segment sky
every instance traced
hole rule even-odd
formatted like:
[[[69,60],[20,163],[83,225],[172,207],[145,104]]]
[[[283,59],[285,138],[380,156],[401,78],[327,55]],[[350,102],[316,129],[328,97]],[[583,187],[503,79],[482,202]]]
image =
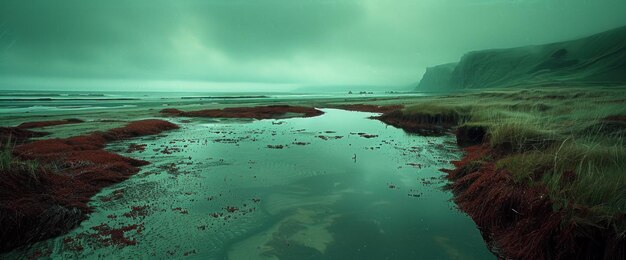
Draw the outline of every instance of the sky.
[[[427,67],[459,60],[467,51],[538,44],[574,39],[626,25],[626,0],[340,0],[336,1],[286,0],[253,1],[229,0],[208,1],[124,0],[91,1],[77,0],[0,0],[0,89],[176,91],[281,91],[345,89],[368,89],[405,90],[415,87]]]

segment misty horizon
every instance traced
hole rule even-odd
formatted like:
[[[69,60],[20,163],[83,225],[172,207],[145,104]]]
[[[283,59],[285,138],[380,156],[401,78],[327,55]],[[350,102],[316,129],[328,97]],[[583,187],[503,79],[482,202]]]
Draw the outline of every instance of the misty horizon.
[[[363,90],[372,91],[384,90],[409,91],[416,86],[427,67],[458,61],[462,55],[470,51],[499,48],[507,48],[572,40],[626,25],[626,3],[617,1],[594,3],[586,1],[437,1],[428,0],[419,2],[405,1],[383,2],[373,1],[333,1],[311,2],[272,1],[260,3],[214,1],[210,3],[190,2],[173,4],[161,1],[124,3],[116,2],[89,4],[78,1],[24,3],[20,1],[4,1],[0,6],[0,89],[154,91],[212,91],[231,92],[264,91],[286,92],[293,91]]]
[[[0,5],[0,247],[0,259],[365,259],[622,259],[626,250],[626,45],[626,0],[208,0],[121,0],[99,1],[69,0],[1,0]]]

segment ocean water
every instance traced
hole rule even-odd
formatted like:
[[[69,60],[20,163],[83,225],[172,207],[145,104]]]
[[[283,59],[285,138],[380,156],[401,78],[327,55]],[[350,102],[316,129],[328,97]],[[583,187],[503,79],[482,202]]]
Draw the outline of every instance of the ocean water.
[[[192,259],[493,259],[473,221],[451,202],[452,195],[442,187],[447,183],[440,168],[451,168],[449,161],[460,157],[452,136],[428,137],[409,135],[400,130],[368,118],[376,114],[329,109],[324,109],[325,114],[318,117],[255,121],[251,120],[175,119],[183,128],[158,137],[149,137],[111,144],[108,148],[128,156],[151,161],[141,172],[128,180],[103,190],[93,201],[95,212],[78,228],[64,236],[37,243],[29,249],[13,252],[3,257],[24,257],[40,253],[55,259],[79,258],[96,259],[175,259],[185,257]],[[146,144],[145,152],[126,152],[130,143]],[[120,235],[129,243],[111,243],[111,237]],[[101,232],[103,225],[119,231],[115,232]]]
[[[423,96],[423,93],[393,93],[377,92],[370,94],[326,93],[287,93],[283,92],[277,93],[253,92],[139,92],[75,91],[34,91],[0,90],[0,115],[5,114],[27,113],[32,114],[44,114],[52,112],[59,112],[93,110],[114,109],[153,106],[159,106],[170,103],[184,104],[195,103],[230,104],[248,102],[271,102],[281,101],[286,102],[296,100],[339,99],[378,98],[386,98],[399,96]]]

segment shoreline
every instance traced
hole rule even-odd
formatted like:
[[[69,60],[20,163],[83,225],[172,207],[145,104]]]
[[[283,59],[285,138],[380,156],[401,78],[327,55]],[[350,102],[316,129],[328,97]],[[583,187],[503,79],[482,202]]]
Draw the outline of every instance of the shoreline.
[[[490,122],[484,123],[472,122],[472,117],[465,113],[473,109],[462,110],[449,104],[436,105],[422,102],[414,107],[381,115],[380,120],[409,132],[423,135],[433,133],[433,129],[443,129],[435,134],[454,134],[457,138],[457,144],[466,151],[461,160],[453,161],[454,169],[442,169],[451,183],[448,188],[454,193],[454,201],[460,209],[468,214],[480,228],[492,252],[502,259],[621,259],[626,253],[626,242],[619,229],[626,218],[625,212],[618,209],[614,216],[598,216],[597,210],[574,200],[573,195],[555,194],[554,188],[540,182],[549,179],[550,169],[537,169],[533,171],[522,168],[536,163],[530,159],[516,169],[508,166],[515,159],[544,150],[556,149],[556,155],[549,156],[546,164],[557,166],[557,158],[569,159],[567,155],[556,157],[562,148],[566,154],[571,147],[564,146],[568,140],[552,141],[550,137],[538,142],[531,139],[502,139],[498,132],[504,125]],[[619,133],[626,127],[624,116],[618,111],[616,115],[599,116],[597,135],[620,139]],[[555,181],[559,186],[572,185],[587,176],[576,174],[575,170],[565,170]],[[547,98],[567,100],[567,96],[550,94]],[[619,143],[606,149],[619,149]],[[615,103],[624,103],[617,95]],[[594,127],[594,121],[588,121],[589,127]],[[615,163],[621,163],[618,154]],[[623,192],[623,188],[617,188],[616,192]],[[620,195],[608,193],[611,197]],[[552,109],[548,107],[537,111]],[[515,129],[513,133],[524,130]],[[573,96],[582,95],[574,92]]]
[[[10,143],[3,147],[3,157],[11,160],[3,163],[3,172],[0,192],[2,205],[0,209],[1,224],[4,228],[1,238],[0,251],[4,252],[42,240],[64,234],[78,226],[93,210],[88,204],[92,197],[104,188],[123,181],[140,171],[140,167],[150,163],[146,161],[138,160],[103,150],[107,143],[135,138],[140,136],[155,135],[171,130],[178,129],[178,126],[167,121],[151,119],[130,122],[123,127],[62,139],[56,138],[27,142],[28,137],[11,147]],[[26,125],[50,125],[50,122],[33,122]],[[52,125],[60,125],[55,120]],[[11,137],[7,137],[8,142],[12,141]]]
[[[150,164],[150,162],[131,158],[104,150],[107,143],[132,139],[138,137],[156,135],[169,131],[179,129],[179,126],[168,121],[157,119],[150,119],[133,121],[122,127],[64,138],[52,138],[37,140],[29,140],[33,137],[46,137],[51,133],[28,130],[56,126],[80,124],[86,122],[78,119],[55,120],[25,122],[13,127],[2,127],[0,148],[13,156],[11,163],[33,165],[28,171],[24,169],[10,170],[0,177],[4,180],[0,184],[0,204],[1,226],[14,227],[6,229],[0,237],[0,252],[5,253],[17,248],[30,245],[36,242],[65,234],[75,228],[91,214],[94,209],[88,204],[99,191],[114,184],[122,182],[140,171],[140,167]],[[275,106],[266,106],[218,109],[185,112],[175,109],[165,109],[159,112],[164,116],[213,117],[263,119],[282,119],[292,117],[312,117],[322,115],[322,111],[309,107],[287,106]],[[137,242],[124,237],[123,232],[140,228],[136,226],[129,229],[116,230],[104,225],[99,232],[105,237],[110,237],[110,241],[103,242],[122,245],[132,245]],[[141,151],[146,147],[135,143],[130,143],[127,151]],[[80,252],[81,247],[71,247]]]
[[[553,203],[554,195],[544,187],[528,185],[518,181],[514,175],[496,163],[513,155],[511,144],[494,146],[490,125],[472,123],[463,110],[438,107],[433,110],[419,104],[428,104],[433,98],[439,101],[439,97],[429,97],[429,99],[383,100],[372,99],[366,102],[315,102],[302,104],[305,108],[295,108],[291,106],[278,106],[286,111],[276,111],[275,106],[270,109],[260,109],[254,103],[232,108],[214,106],[204,110],[192,110],[202,105],[180,106],[187,112],[169,107],[163,110],[147,109],[133,116],[153,115],[159,117],[222,117],[241,118],[245,117],[263,119],[287,116],[305,117],[319,115],[313,107],[337,108],[346,110],[381,113],[381,116],[372,118],[410,133],[425,135],[440,135],[455,134],[458,145],[466,151],[461,160],[453,162],[455,169],[445,170],[456,205],[470,216],[479,227],[493,253],[500,257],[521,258],[561,258],[618,257],[624,253],[623,239],[603,228],[572,222],[572,216],[594,216],[585,205],[569,204],[563,206]],[[13,127],[24,132],[27,137],[38,137],[39,130],[47,130],[51,127],[67,131],[84,126],[91,132],[105,121],[61,120],[53,117],[49,120],[24,124],[33,127],[34,131]],[[88,134],[74,138],[34,140],[34,142],[53,142],[58,145],[80,146],[79,150],[85,149],[87,143],[102,144],[103,134]],[[623,126],[623,114],[603,118],[612,128],[603,131],[620,131]],[[121,131],[108,137],[104,137],[104,141],[128,139],[138,133]],[[494,91],[479,94],[498,99],[502,94],[515,98],[514,94],[503,94]],[[408,106],[416,104],[419,108],[418,113],[404,114],[414,108]],[[143,162],[125,161],[132,167],[140,167]],[[618,95],[615,102],[608,100],[608,104],[624,102]],[[540,111],[553,109],[544,105],[539,107]],[[549,95],[549,99],[562,98],[557,95]],[[23,151],[35,149],[26,145]],[[517,106],[524,103],[507,101]],[[38,159],[21,153],[28,159]],[[174,119],[184,123],[187,119]],[[129,149],[141,149],[141,147],[129,147]],[[42,154],[54,154],[45,150]],[[48,160],[45,155],[39,159]],[[524,91],[511,93],[529,93]]]
[[[584,210],[572,208],[554,211],[555,206],[550,199],[547,190],[541,187],[527,187],[514,183],[505,171],[498,170],[493,162],[476,165],[476,162],[487,156],[499,156],[497,152],[483,144],[463,148],[466,154],[461,160],[452,162],[456,168],[451,170],[441,169],[448,174],[447,178],[452,182],[449,188],[453,192],[455,203],[474,220],[484,234],[486,240],[492,252],[501,258],[524,259],[598,259],[617,259],[621,254],[619,235],[607,232],[601,228],[587,227],[580,227],[567,219],[568,210]]]

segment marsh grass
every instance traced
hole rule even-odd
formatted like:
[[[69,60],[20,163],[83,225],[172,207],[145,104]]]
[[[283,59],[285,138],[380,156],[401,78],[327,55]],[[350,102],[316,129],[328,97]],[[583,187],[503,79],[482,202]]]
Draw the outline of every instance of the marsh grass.
[[[59,203],[70,197],[57,194],[55,189],[51,189],[50,183],[60,183],[53,178],[59,174],[52,169],[50,163],[40,163],[35,160],[25,160],[13,155],[14,144],[9,137],[6,143],[0,147],[0,226],[2,230],[0,234],[0,252],[5,252],[19,246],[61,234],[77,226],[84,218],[84,214],[77,208],[64,205]],[[71,185],[68,181],[65,185]]]
[[[6,143],[0,146],[0,173],[5,174],[27,174],[30,179],[37,181],[39,180],[38,175],[38,171],[41,170],[41,166],[38,161],[32,160],[22,160],[13,156],[13,150],[14,144],[11,137],[8,137]]]
[[[11,166],[13,160],[11,152],[12,152],[9,147],[5,146],[0,150],[0,171],[4,172],[8,170]]]
[[[626,131],[626,122],[606,119],[618,116],[626,116],[626,92],[623,88],[579,89],[546,88],[542,89],[490,91],[463,94],[454,96],[426,98],[420,103],[405,108],[403,112],[406,116],[427,114],[431,117],[456,118],[460,126],[467,125],[484,128],[486,133],[485,142],[493,148],[499,155],[494,161],[496,168],[510,175],[515,182],[531,186],[541,186],[546,188],[556,210],[570,210],[572,220],[582,224],[616,228],[619,234],[626,234],[624,215],[626,211],[626,146],[624,142]],[[576,210],[581,208],[592,214],[577,215]],[[476,166],[486,163],[481,161],[469,165]]]
[[[457,124],[466,122],[468,118],[468,108],[463,106],[445,106],[435,103],[423,103],[405,108],[402,112],[404,116],[410,118],[419,123],[432,124],[450,123]]]

